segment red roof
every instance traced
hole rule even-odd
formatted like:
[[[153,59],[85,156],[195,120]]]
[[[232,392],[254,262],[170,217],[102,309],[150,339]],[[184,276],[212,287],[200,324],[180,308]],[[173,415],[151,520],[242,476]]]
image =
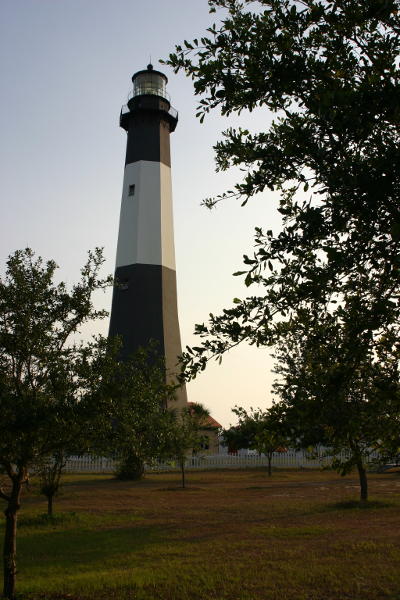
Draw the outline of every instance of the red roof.
[[[213,417],[209,415],[204,420],[204,427],[217,428],[221,428],[222,426],[221,424],[216,421]],[[198,403],[191,402],[187,402],[188,406],[194,406]]]

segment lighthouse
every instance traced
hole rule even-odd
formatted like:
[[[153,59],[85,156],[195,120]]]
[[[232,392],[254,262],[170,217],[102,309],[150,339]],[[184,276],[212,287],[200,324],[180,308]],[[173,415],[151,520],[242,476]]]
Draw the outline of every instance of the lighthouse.
[[[178,317],[173,222],[170,147],[170,134],[175,130],[178,120],[177,111],[172,107],[166,89],[167,77],[149,64],[146,70],[139,71],[132,76],[133,88],[129,95],[127,105],[122,107],[119,124],[127,133],[127,141],[115,273],[116,284],[113,293],[109,337],[119,335],[122,340],[121,359],[126,359],[140,347],[146,348],[151,341],[155,341],[160,354],[165,360],[167,380],[172,381],[178,370],[178,357],[181,353],[181,343]],[[187,404],[186,390],[183,386],[177,393],[176,409]]]

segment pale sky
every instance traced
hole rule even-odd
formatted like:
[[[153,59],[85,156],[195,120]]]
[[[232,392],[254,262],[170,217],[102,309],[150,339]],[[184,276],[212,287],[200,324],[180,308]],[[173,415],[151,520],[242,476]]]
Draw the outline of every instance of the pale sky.
[[[221,204],[211,212],[200,206],[202,199],[229,189],[240,176],[239,170],[216,175],[212,147],[226,127],[239,124],[255,130],[266,128],[272,117],[265,112],[226,119],[215,113],[201,125],[195,117],[196,102],[191,81],[158,64],[158,59],[167,57],[177,43],[204,35],[206,27],[218,19],[218,15],[209,15],[206,0],[112,0],[2,0],[0,4],[0,70],[2,86],[0,113],[0,182],[2,209],[0,248],[1,272],[8,255],[17,249],[29,246],[46,259],[54,258],[60,266],[59,277],[71,283],[77,280],[88,249],[103,246],[107,261],[103,273],[112,273],[114,269],[126,141],[126,134],[118,125],[120,109],[130,91],[132,74],[146,67],[150,58],[170,79],[167,87],[173,105],[179,112],[178,126],[171,138],[175,241],[179,311],[182,345],[198,345],[199,339],[193,335],[194,324],[206,321],[210,312],[218,314],[222,308],[230,306],[233,298],[253,294],[231,273],[242,269],[242,254],[252,252],[254,227],[259,226],[278,231],[277,197],[272,194],[262,194],[243,208],[233,201]],[[246,407],[268,407],[271,403],[272,363],[268,351],[242,346],[227,355],[220,366],[214,363],[188,387],[189,400],[205,404],[224,427],[235,421],[230,409],[236,404]],[[96,299],[99,305],[110,308],[112,291]],[[108,321],[95,324],[90,333],[107,333]]]

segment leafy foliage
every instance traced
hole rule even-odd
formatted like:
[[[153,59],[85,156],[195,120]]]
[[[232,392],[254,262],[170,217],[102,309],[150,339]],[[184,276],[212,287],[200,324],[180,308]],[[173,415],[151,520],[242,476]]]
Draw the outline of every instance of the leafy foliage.
[[[217,108],[226,116],[243,110],[268,109],[278,115],[269,130],[256,133],[230,127],[215,148],[217,168],[223,170],[238,164],[247,171],[245,179],[223,197],[237,196],[244,204],[255,194],[267,189],[281,191],[280,211],[284,222],[283,232],[275,236],[271,230],[256,229],[256,253],[244,259],[245,285],[264,284],[266,296],[253,296],[238,302],[219,316],[212,316],[209,325],[197,325],[197,333],[208,339],[192,353],[190,348],[184,357],[190,375],[205,367],[207,355],[219,355],[245,338],[256,344],[272,343],[274,336],[273,317],[288,318],[300,306],[315,302],[334,307],[347,292],[370,314],[366,324],[375,329],[394,318],[393,296],[398,292],[399,262],[397,248],[400,218],[399,207],[399,107],[396,99],[399,91],[399,31],[398,2],[389,0],[339,0],[334,2],[275,0],[257,2],[229,0],[209,1],[211,10],[225,9],[227,16],[208,30],[209,36],[177,48],[167,62],[176,70],[182,69],[193,79],[196,94],[201,95],[199,109],[200,117]],[[215,198],[205,203],[211,205],[223,198]]]
[[[278,361],[276,371],[280,377],[275,384],[275,391],[281,400],[279,405],[282,419],[296,444],[305,447],[317,444],[325,446],[327,455],[333,456],[332,466],[345,476],[354,466],[359,470],[362,499],[366,499],[367,492],[366,469],[377,451],[383,460],[398,453],[400,448],[400,411],[399,346],[397,334],[390,328],[378,339],[366,336],[362,339],[351,338],[351,323],[338,321],[332,314],[318,315],[317,320],[304,311],[302,315],[302,322],[297,323],[278,344],[275,355]],[[346,458],[342,458],[344,451]]]
[[[207,419],[209,412],[204,406],[198,403],[190,403],[188,406],[178,411],[170,411],[168,415],[169,423],[168,436],[164,452],[167,457],[176,460],[179,464],[181,468],[182,478],[182,487],[185,487],[185,463],[187,456],[200,450],[204,437],[204,429],[207,428]]]
[[[278,451],[286,451],[285,447],[288,443],[288,436],[286,435],[285,428],[280,417],[281,414],[276,405],[270,408],[264,411],[260,409],[251,409],[249,413],[243,407],[236,407],[232,410],[238,417],[239,421],[237,425],[223,431],[222,436],[224,442],[230,451],[236,451],[242,448],[254,449],[260,454],[265,454],[268,460],[268,473],[271,477],[272,472],[271,467],[273,454]]]
[[[0,282],[0,469],[8,476],[8,481],[0,489],[0,497],[7,502],[4,553],[4,596],[12,599],[15,594],[17,513],[21,504],[21,489],[32,471],[39,472],[42,492],[48,497],[51,514],[53,496],[57,492],[66,455],[91,451],[119,455],[126,465],[143,467],[144,460],[150,461],[159,456],[168,432],[165,405],[173,399],[174,387],[165,384],[165,370],[154,349],[141,350],[128,361],[118,361],[119,339],[107,340],[99,336],[87,342],[79,342],[77,336],[83,323],[106,316],[107,312],[96,310],[92,302],[93,293],[111,284],[111,277],[100,278],[98,274],[103,262],[102,252],[98,249],[91,253],[81,273],[81,281],[68,290],[66,284],[53,282],[57,265],[52,261],[45,263],[28,248],[9,257],[5,277]]]
[[[0,466],[9,477],[9,486],[0,488],[0,497],[7,502],[4,550],[4,597],[13,598],[15,594],[16,552],[16,516],[20,506],[21,487],[28,479],[30,469],[50,456],[87,442],[95,421],[90,383],[94,376],[92,369],[94,354],[104,351],[104,340],[95,340],[86,345],[73,340],[83,323],[106,316],[105,311],[97,311],[92,304],[92,294],[97,290],[103,289],[111,283],[111,278],[100,279],[98,275],[103,259],[101,249],[89,254],[88,260],[81,272],[81,280],[68,291],[65,283],[54,283],[56,265],[52,260],[45,263],[29,249],[14,252],[8,259],[5,277],[0,281]]]
[[[165,380],[165,368],[156,346],[151,346],[147,349],[139,349],[129,360],[119,361],[115,358],[118,352],[101,357],[103,362],[101,369],[103,376],[97,393],[98,407],[102,414],[102,426],[103,436],[97,446],[97,452],[116,456],[121,460],[117,475],[120,479],[138,479],[144,474],[144,462],[150,463],[162,456],[169,439],[169,418],[166,408],[174,404],[174,394],[176,386],[167,384]]]
[[[221,23],[208,28],[208,36],[176,48],[167,61],[176,71],[182,69],[194,80],[195,93],[201,96],[198,113],[200,119],[217,108],[226,116],[246,110],[270,110],[276,117],[267,131],[254,132],[241,128],[229,128],[215,147],[217,171],[238,165],[247,173],[232,191],[204,201],[209,208],[224,199],[236,197],[244,204],[256,194],[268,190],[280,191],[279,211],[283,220],[283,230],[275,236],[271,230],[256,229],[254,255],[244,257],[245,269],[237,272],[247,287],[257,283],[265,293],[234,301],[234,305],[195,329],[204,341],[195,348],[188,348],[183,358],[188,378],[196,376],[212,357],[220,358],[222,354],[245,339],[256,346],[280,343],[278,353],[281,382],[276,389],[290,414],[297,414],[299,435],[324,434],[333,447],[346,447],[350,452],[350,466],[356,462],[361,470],[368,444],[397,445],[400,425],[394,416],[398,400],[398,352],[400,292],[400,259],[398,251],[400,215],[399,86],[400,21],[398,0],[242,0],[209,0],[210,12],[224,9]]]
[[[68,292],[64,283],[57,284],[53,282],[56,266],[52,260],[44,264],[41,258],[35,259],[33,252],[29,249],[15,252],[8,260],[6,277],[0,281],[0,409],[2,417],[0,424],[0,463],[11,476],[20,465],[23,470],[29,469],[43,456],[48,456],[60,448],[76,442],[77,432],[70,424],[76,424],[78,430],[84,428],[87,394],[83,382],[84,368],[97,342],[86,345],[71,340],[81,325],[90,320],[104,317],[107,313],[94,309],[91,298],[93,292],[110,284],[110,278],[98,279],[98,271],[103,262],[101,251],[90,253],[88,262],[82,270],[82,280]]]
[[[44,495],[47,499],[48,506],[47,515],[49,517],[53,517],[53,500],[55,495],[59,492],[62,474],[66,464],[67,457],[62,449],[52,456],[42,459],[41,463],[36,466],[36,473],[39,478],[39,485],[40,493]]]

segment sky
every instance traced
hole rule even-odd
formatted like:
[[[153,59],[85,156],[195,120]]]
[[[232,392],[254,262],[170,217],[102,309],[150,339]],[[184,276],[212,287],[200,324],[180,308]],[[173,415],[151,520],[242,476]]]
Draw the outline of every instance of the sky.
[[[211,211],[201,206],[202,199],[226,191],[240,179],[240,171],[233,169],[224,173],[216,173],[212,147],[227,127],[241,125],[254,130],[264,130],[272,120],[266,110],[227,119],[214,112],[201,125],[195,117],[196,101],[191,80],[157,63],[185,39],[199,38],[220,15],[209,15],[207,0],[112,0],[2,0],[0,4],[0,70],[2,93],[0,97],[0,195],[1,201],[0,272],[4,273],[6,257],[17,249],[29,247],[46,259],[55,259],[59,266],[58,277],[71,284],[76,281],[89,249],[104,247],[105,258],[104,274],[114,272],[125,150],[126,134],[119,126],[119,113],[131,88],[131,74],[146,67],[150,60],[170,78],[167,89],[179,114],[178,128],[171,136],[171,146],[178,301],[182,346],[199,344],[193,333],[195,324],[207,321],[209,313],[217,314],[237,297],[241,298],[252,292],[246,289],[242,279],[231,275],[242,268],[242,255],[252,253],[254,229],[257,225],[278,232],[280,225],[276,196],[272,193],[261,194],[242,208],[236,201],[227,201]],[[271,404],[272,362],[269,350],[242,345],[225,356],[220,366],[213,361],[202,375],[188,384],[188,400],[203,403],[223,426],[236,422],[231,410],[235,405],[265,408]],[[107,320],[95,323],[85,334],[107,333],[109,324]],[[112,295],[110,291],[95,298],[97,305],[110,309]]]

